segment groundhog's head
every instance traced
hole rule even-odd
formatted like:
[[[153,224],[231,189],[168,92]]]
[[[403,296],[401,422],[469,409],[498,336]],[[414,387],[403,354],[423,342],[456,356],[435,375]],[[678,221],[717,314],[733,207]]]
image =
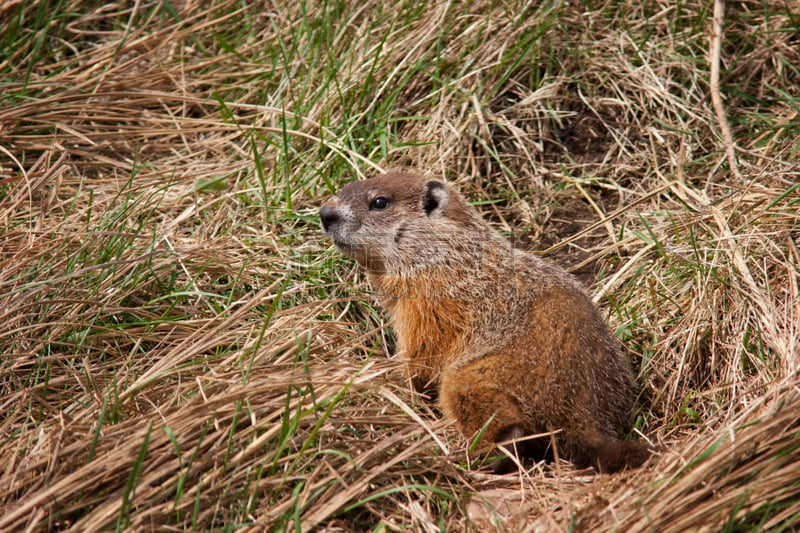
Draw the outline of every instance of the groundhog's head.
[[[445,247],[452,243],[455,233],[462,233],[466,227],[481,219],[459,194],[443,181],[405,173],[389,173],[379,177],[349,183],[334,197],[324,204],[320,211],[322,230],[334,240],[335,247],[374,274],[395,272],[448,259]]]

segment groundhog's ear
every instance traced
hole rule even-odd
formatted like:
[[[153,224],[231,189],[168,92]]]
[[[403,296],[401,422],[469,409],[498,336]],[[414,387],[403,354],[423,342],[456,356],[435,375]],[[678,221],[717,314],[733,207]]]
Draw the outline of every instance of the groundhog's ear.
[[[443,212],[449,200],[449,193],[444,183],[436,180],[431,180],[426,183],[424,188],[423,209],[428,216],[441,215]]]

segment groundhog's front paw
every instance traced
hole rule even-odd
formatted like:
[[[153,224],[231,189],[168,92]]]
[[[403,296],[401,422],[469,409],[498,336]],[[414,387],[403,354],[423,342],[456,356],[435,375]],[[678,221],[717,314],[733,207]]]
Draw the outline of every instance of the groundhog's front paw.
[[[431,380],[418,376],[412,376],[410,380],[412,388],[416,393],[425,395],[429,399],[434,402],[438,400],[439,392],[437,384]]]

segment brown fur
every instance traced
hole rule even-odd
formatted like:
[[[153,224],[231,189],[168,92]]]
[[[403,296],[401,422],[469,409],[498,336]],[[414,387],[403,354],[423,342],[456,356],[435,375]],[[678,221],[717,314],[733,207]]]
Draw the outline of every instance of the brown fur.
[[[442,410],[465,436],[473,436],[491,420],[482,438],[493,443],[514,439],[519,454],[538,456],[553,452],[548,441],[518,441],[522,436],[558,430],[555,452],[582,467],[592,466],[606,473],[643,464],[649,453],[642,444],[620,441],[634,406],[636,393],[629,363],[622,355],[586,292],[572,276],[537,256],[516,250],[481,218],[456,190],[443,182],[405,173],[393,173],[349,184],[321,208],[322,227],[339,249],[365,267],[371,285],[381,297],[398,337],[398,348],[406,360],[411,381],[417,389],[437,385]],[[386,207],[370,204],[380,197],[386,200]],[[509,464],[498,464],[497,471],[506,471]]]

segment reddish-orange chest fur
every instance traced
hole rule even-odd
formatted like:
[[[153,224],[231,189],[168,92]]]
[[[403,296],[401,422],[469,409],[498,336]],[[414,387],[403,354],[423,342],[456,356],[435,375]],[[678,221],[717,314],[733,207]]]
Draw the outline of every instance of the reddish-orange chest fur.
[[[383,299],[383,303],[390,315],[392,327],[397,335],[398,351],[406,360],[410,376],[416,387],[436,383],[443,369],[451,362],[461,357],[465,350],[466,337],[471,321],[465,304],[445,295],[443,284],[430,280],[426,283],[420,283],[418,279],[413,283],[394,277],[382,277],[376,285]]]

